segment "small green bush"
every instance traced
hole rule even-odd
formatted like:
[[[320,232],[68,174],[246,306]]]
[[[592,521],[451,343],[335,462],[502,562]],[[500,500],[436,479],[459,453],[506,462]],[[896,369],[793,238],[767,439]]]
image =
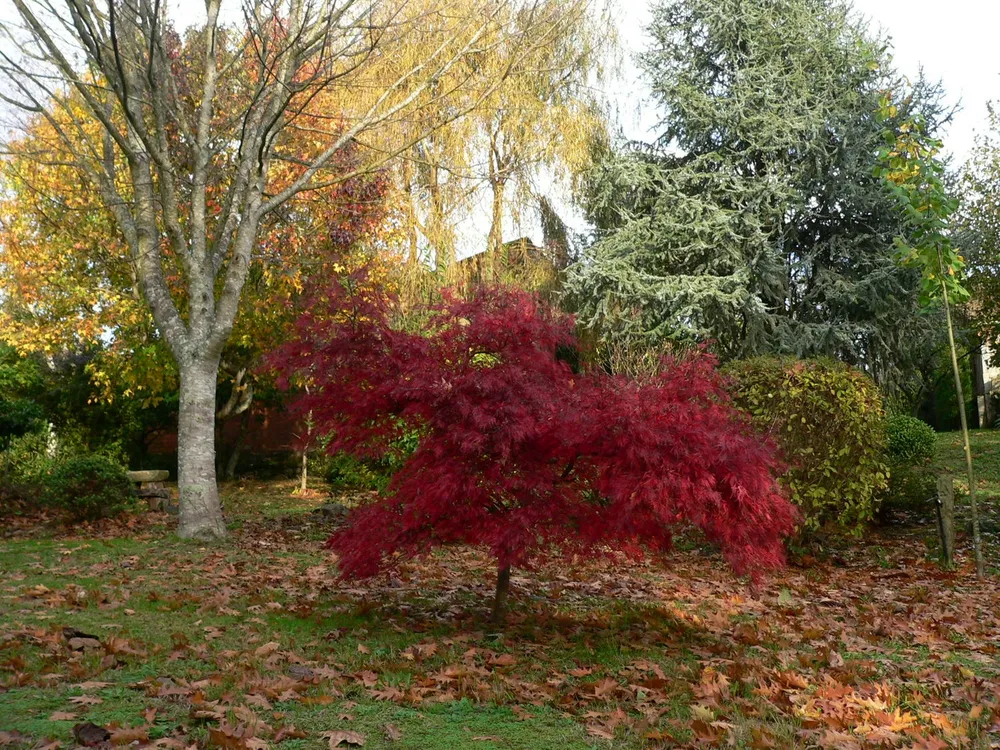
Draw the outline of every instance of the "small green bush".
[[[384,488],[388,481],[389,475],[382,471],[376,463],[363,461],[346,454],[337,454],[323,457],[321,464],[321,471],[327,484],[334,490],[372,490],[379,491]]]
[[[11,440],[30,433],[42,431],[45,425],[43,409],[36,403],[28,399],[8,399],[0,398],[0,450],[6,449],[9,445]]]
[[[936,477],[930,465],[935,455],[936,443],[936,432],[922,420],[906,415],[897,414],[889,417],[886,421],[887,444],[890,467],[890,479],[886,499],[887,505],[913,508],[925,505],[936,496]]]
[[[831,360],[795,360],[771,358],[758,358],[731,363],[726,368],[734,401],[750,415],[755,426],[777,444],[787,465],[783,479],[791,498],[803,514],[802,533],[812,533],[827,525],[858,535],[871,520],[887,487],[886,438],[884,409],[879,391],[873,381],[862,373],[842,363]]]
[[[936,433],[931,426],[919,419],[906,415],[897,414],[889,416],[886,422],[888,456],[893,463],[900,463],[914,465],[926,464],[934,458],[936,443]]]
[[[58,461],[42,481],[42,502],[48,506],[65,510],[73,520],[90,520],[117,515],[131,508],[135,500],[134,484],[128,479],[125,469],[105,456],[97,454],[72,456]]]
[[[420,432],[416,430],[408,430],[391,444],[391,451],[379,459],[371,460],[362,460],[343,453],[323,455],[319,462],[317,472],[323,476],[329,486],[335,490],[367,490],[380,492],[385,489],[393,475],[400,469],[410,454],[417,448],[420,438]],[[325,450],[328,440],[323,440],[320,447]]]
[[[29,488],[38,486],[55,465],[58,457],[57,446],[53,434],[47,430],[25,434],[11,439],[7,448],[0,455],[0,464],[2,464],[2,472],[9,482],[15,485]]]

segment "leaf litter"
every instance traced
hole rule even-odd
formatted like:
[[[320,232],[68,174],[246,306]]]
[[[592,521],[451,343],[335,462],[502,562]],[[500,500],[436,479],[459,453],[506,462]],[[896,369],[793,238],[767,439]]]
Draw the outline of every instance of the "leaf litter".
[[[671,553],[666,565],[615,558],[544,564],[512,578],[516,604],[505,633],[491,632],[484,615],[495,575],[486,556],[475,549],[451,549],[365,584],[340,582],[311,522],[249,520],[226,546],[196,554],[163,544],[160,561],[87,555],[87,535],[56,541],[57,553],[0,585],[0,699],[36,689],[62,689],[66,705],[47,714],[79,745],[184,748],[195,746],[261,750],[295,739],[330,748],[406,742],[407,727],[385,722],[375,731],[355,725],[358,701],[417,709],[460,701],[510,709],[513,721],[534,722],[541,708],[572,719],[590,740],[613,747],[892,748],[990,747],[1000,729],[1000,597],[994,583],[976,581],[968,567],[942,572],[912,536],[885,537],[877,560],[860,548],[775,575],[754,591],[725,571],[717,557],[696,546]],[[123,683],[143,704],[129,724],[91,723],[124,685],[119,676],[152,659],[161,673]],[[81,612],[93,631],[116,622],[125,608],[163,618],[164,637],[127,627],[96,633],[76,629]],[[0,747],[45,747],[53,738],[6,727],[0,733]],[[104,536],[159,539],[162,526],[105,527]],[[291,721],[317,713],[329,718],[327,727],[300,729]],[[310,624],[301,637],[278,626],[291,620]],[[471,742],[500,742],[497,735],[470,735]]]

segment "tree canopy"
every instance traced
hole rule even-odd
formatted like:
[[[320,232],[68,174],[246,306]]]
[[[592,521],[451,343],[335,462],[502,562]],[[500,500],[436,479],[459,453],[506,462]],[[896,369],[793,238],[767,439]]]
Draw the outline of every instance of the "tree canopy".
[[[871,34],[847,4],[832,0],[663,0],[653,6],[650,47],[639,58],[661,116],[655,141],[629,144],[609,153],[593,172],[583,198],[597,239],[571,272],[569,286],[582,321],[609,334],[651,339],[711,340],[726,359],[762,354],[831,355],[865,368],[885,386],[905,388],[932,335],[916,304],[917,274],[896,265],[892,240],[905,232],[891,193],[873,173],[884,126],[875,120],[881,91],[902,86],[883,42]],[[918,111],[933,133],[945,119],[940,88],[920,79],[912,88],[896,119]]]

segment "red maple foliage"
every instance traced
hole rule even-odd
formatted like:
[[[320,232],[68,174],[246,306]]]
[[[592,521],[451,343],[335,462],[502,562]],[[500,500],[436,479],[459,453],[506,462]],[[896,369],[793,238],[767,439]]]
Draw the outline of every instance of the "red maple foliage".
[[[554,313],[525,291],[480,289],[470,301],[451,297],[425,310],[415,331],[393,326],[393,300],[379,293],[330,295],[333,310],[315,308],[297,322],[297,338],[283,348],[275,360],[286,376],[308,377],[312,385],[299,407],[310,410],[319,429],[334,435],[328,449],[363,456],[382,456],[406,430],[419,429],[421,438],[378,502],[357,509],[347,526],[329,539],[344,577],[365,578],[441,544],[486,545],[497,560],[503,587],[510,567],[530,564],[533,558],[554,548],[565,554],[608,547],[632,553],[667,550],[678,524],[693,524],[719,545],[735,572],[755,574],[783,565],[783,538],[793,530],[796,514],[775,480],[778,468],[773,448],[754,433],[726,396],[714,358],[703,352],[664,361],[660,376],[643,382],[592,370],[577,372],[558,354],[576,347],[572,320]]]

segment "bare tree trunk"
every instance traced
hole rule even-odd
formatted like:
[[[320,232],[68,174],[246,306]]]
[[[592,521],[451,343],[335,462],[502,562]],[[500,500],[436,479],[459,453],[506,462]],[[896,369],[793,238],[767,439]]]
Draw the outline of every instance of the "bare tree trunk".
[[[498,570],[497,581],[493,608],[492,613],[492,621],[494,625],[499,626],[503,625],[506,613],[506,604],[509,592],[510,572],[510,567],[506,566]]]
[[[191,360],[180,364],[180,398],[178,426],[178,483],[180,494],[180,506],[178,535],[183,538],[210,539],[226,536],[216,480],[215,442],[216,383],[218,368],[218,358],[206,360]]]
[[[495,263],[500,263],[500,251],[503,247],[503,218],[504,194],[508,188],[505,180],[495,179],[490,181],[493,192],[493,203],[490,214],[490,231],[486,241],[486,252],[492,254]]]
[[[308,488],[308,456],[311,445],[313,422],[313,413],[311,409],[308,413],[305,421],[306,433],[302,451],[300,482],[300,491],[304,493]],[[304,389],[308,395],[311,389],[307,383]]]
[[[226,480],[232,480],[235,478],[239,460],[249,432],[251,413],[249,408],[241,413],[238,433],[228,457],[224,471],[224,476]]]
[[[969,489],[970,514],[972,522],[973,540],[977,576],[981,578],[985,576],[985,566],[979,520],[970,441],[967,416],[955,341],[947,287],[946,284],[942,283],[943,301],[945,310],[951,357],[955,381],[961,427],[962,431]]]

